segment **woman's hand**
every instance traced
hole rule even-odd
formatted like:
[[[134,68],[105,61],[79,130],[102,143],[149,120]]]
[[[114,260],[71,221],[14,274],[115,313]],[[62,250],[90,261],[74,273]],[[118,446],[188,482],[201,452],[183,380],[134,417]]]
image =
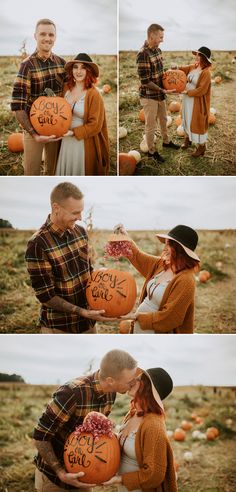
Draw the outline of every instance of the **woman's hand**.
[[[186,89],[179,94],[187,94],[188,92]]]
[[[68,130],[63,136],[63,138],[66,137],[70,136],[74,136],[74,134],[73,130]]]
[[[113,231],[115,234],[118,233],[125,234],[123,235],[128,235],[128,234],[123,224],[119,223],[121,224],[116,224],[118,225],[114,226]]]
[[[122,477],[118,475],[113,476],[109,481],[103,483],[102,485],[108,485],[121,484],[122,482]]]
[[[137,318],[137,313],[135,312],[131,312],[125,315],[121,316],[120,316],[119,320],[136,320]]]
[[[178,69],[178,65],[175,63],[171,63],[170,68],[171,70],[175,70]]]

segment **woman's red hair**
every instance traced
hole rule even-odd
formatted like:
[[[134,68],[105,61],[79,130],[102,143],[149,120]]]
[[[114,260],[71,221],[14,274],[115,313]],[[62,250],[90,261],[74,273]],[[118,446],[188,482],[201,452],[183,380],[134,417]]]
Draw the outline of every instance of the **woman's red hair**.
[[[174,272],[177,273],[185,269],[196,269],[196,271],[199,269],[200,263],[199,261],[194,259],[189,256],[188,255],[180,244],[175,241],[171,240],[168,240],[168,243],[171,249],[170,264],[171,267]]]
[[[206,56],[204,56],[199,53],[200,59],[200,67],[203,69],[207,67],[210,67],[211,65],[211,63],[204,57]]]
[[[139,388],[136,393],[134,398],[131,403],[131,411],[136,405],[137,403],[139,407],[140,407],[143,414],[152,413],[156,413],[160,415],[162,415],[164,412],[154,398],[152,391],[151,383],[148,377],[144,374],[143,373],[140,380],[140,384]]]
[[[97,80],[97,79],[93,71],[90,66],[87,66],[87,64],[83,64],[83,67],[86,71],[86,76],[84,82],[84,89],[86,89],[91,88],[93,84],[96,84]],[[73,66],[75,65],[71,65],[68,70],[68,73],[66,81],[69,89],[71,90],[75,85],[75,83],[73,75]]]

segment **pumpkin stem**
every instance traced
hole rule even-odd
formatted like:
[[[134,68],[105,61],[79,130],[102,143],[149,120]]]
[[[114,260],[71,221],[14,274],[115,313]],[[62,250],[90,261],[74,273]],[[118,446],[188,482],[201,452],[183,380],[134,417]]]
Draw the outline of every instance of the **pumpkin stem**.
[[[44,92],[46,95],[46,96],[50,97],[54,97],[56,96],[52,89],[51,88],[47,88],[47,86],[44,91]]]

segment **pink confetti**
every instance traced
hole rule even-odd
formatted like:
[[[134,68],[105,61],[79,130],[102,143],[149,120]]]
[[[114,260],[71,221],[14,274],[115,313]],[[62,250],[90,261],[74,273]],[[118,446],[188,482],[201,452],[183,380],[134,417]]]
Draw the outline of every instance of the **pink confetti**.
[[[118,259],[121,257],[132,257],[132,248],[129,241],[111,241],[113,242],[108,242],[104,247],[105,254],[104,257],[106,259],[109,257],[114,257],[112,258]]]

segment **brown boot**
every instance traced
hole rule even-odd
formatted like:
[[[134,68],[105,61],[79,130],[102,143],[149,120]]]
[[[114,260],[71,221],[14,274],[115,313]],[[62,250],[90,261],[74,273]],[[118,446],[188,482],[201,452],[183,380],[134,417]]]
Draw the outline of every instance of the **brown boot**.
[[[202,156],[205,154],[206,149],[206,145],[204,144],[200,144],[196,150],[192,154],[193,157],[197,157]]]
[[[188,136],[186,136],[184,142],[185,143],[181,145],[181,149],[185,150],[186,149],[190,146],[192,142],[190,140]]]

